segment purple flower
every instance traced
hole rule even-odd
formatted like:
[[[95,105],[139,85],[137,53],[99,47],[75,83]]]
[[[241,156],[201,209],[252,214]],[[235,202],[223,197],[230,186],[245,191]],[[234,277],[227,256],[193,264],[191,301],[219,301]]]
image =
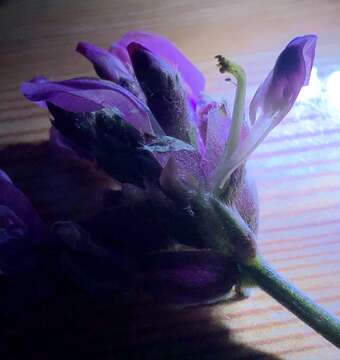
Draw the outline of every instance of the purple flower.
[[[179,302],[183,291],[183,303],[209,302],[222,294],[221,288],[229,289],[235,281],[235,269],[231,259],[221,261],[228,246],[236,249],[240,248],[230,231],[229,245],[220,241],[225,224],[217,216],[219,205],[230,208],[229,226],[233,227],[233,221],[243,222],[255,234],[257,229],[257,206],[256,189],[247,175],[244,164],[251,153],[290,110],[302,86],[308,83],[315,52],[316,36],[309,35],[296,38],[289,43],[279,56],[271,72],[257,91],[250,105],[249,117],[244,114],[243,71],[219,56],[221,72],[228,71],[239,77],[238,100],[231,116],[225,104],[210,98],[204,94],[204,77],[171,42],[157,35],[141,32],[130,32],[107,50],[85,42],[78,43],[77,51],[91,61],[100,79],[80,78],[57,82],[41,78],[22,84],[22,92],[27,98],[41,106],[47,106],[53,117],[54,135],[52,139],[78,155],[90,158],[109,174],[123,184],[123,188],[111,208],[105,210],[84,226],[90,239],[119,258],[129,258],[142,283],[153,293],[169,301]],[[253,242],[247,242],[245,253],[254,254]],[[140,225],[129,228],[127,222]],[[242,256],[242,250],[237,250],[237,256]],[[210,236],[214,227],[216,234]],[[147,264],[141,259],[150,259]]]

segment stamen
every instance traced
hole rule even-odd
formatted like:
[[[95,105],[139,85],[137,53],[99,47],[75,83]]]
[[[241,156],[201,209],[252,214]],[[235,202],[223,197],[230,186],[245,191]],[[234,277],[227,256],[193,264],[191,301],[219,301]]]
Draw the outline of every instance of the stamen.
[[[223,187],[231,174],[228,174],[224,171],[227,167],[228,160],[235,151],[239,143],[242,124],[244,116],[244,111],[246,91],[246,76],[245,72],[241,66],[232,62],[220,55],[217,55],[216,58],[218,62],[219,71],[222,73],[228,73],[234,76],[236,80],[236,92],[233,109],[231,125],[228,137],[226,143],[223,157],[219,165],[214,186],[214,193],[219,194],[223,192]],[[229,76],[225,81],[230,81]]]

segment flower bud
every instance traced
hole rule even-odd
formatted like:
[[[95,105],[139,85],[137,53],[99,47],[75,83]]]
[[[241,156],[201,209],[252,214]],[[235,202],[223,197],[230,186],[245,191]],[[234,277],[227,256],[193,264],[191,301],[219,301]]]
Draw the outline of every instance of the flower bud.
[[[53,124],[65,137],[71,140],[77,145],[85,149],[89,154],[93,158],[97,161],[98,165],[114,178],[122,182],[130,182],[143,187],[145,181],[158,182],[161,170],[161,166],[151,152],[143,148],[144,140],[142,133],[123,119],[122,114],[115,110],[103,110],[95,112],[89,112],[75,113],[66,111],[52,104],[48,103],[49,109],[54,117]]]
[[[178,251],[169,251],[159,252],[145,257],[140,265],[138,277],[138,283],[139,287],[161,301],[178,305],[190,305],[214,302],[222,298],[229,292],[239,276],[238,268],[235,262],[226,256],[207,250],[180,250]]]
[[[167,135],[175,137],[184,141],[190,143],[190,113],[187,100],[187,96],[179,73],[172,67],[159,57],[138,43],[131,43],[128,47],[129,53],[135,74],[146,97],[148,105],[157,120]]]

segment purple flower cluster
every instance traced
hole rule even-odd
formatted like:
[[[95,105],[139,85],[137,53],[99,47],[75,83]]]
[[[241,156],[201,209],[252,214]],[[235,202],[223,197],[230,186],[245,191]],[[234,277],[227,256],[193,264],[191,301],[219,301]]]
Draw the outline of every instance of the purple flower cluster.
[[[77,51],[91,61],[99,78],[77,78],[55,82],[40,76],[22,84],[21,90],[26,98],[42,107],[48,108],[52,116],[51,144],[63,155],[75,159],[84,158],[92,162],[121,184],[121,190],[110,194],[109,206],[84,223],[58,222],[52,228],[53,245],[57,243],[60,270],[79,286],[96,295],[135,289],[141,289],[165,301],[180,304],[204,303],[214,301],[227,293],[238,280],[239,274],[235,256],[252,256],[255,252],[254,243],[235,239],[234,222],[243,223],[252,241],[257,229],[257,206],[256,189],[246,172],[245,161],[266,136],[285,116],[293,105],[301,87],[308,83],[314,57],[316,37],[311,35],[294,38],[280,54],[271,72],[258,89],[250,105],[249,116],[243,115],[235,145],[229,152],[225,151],[234,120],[224,102],[215,100],[204,94],[205,81],[199,70],[169,41],[158,35],[142,32],[129,32],[107,50],[85,42],[78,43]],[[38,216],[23,196],[3,175],[0,184],[0,247],[12,240],[14,247],[24,235],[33,243],[41,238],[44,232]],[[225,224],[213,214],[219,211],[212,204],[219,202],[229,211],[231,220]],[[223,174],[225,184],[221,194],[215,195],[216,179]],[[7,264],[0,255],[0,271],[7,273]],[[228,240],[220,239],[225,233]]]

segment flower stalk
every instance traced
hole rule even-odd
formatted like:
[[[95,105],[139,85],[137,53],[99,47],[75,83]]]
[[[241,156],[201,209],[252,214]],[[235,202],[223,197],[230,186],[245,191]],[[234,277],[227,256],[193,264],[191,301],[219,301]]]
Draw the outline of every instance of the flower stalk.
[[[111,295],[117,291],[124,292],[135,285],[163,301],[178,305],[207,304],[217,300],[234,286],[240,291],[245,280],[253,282],[336,346],[340,348],[340,322],[275,272],[256,252],[256,237],[258,214],[256,191],[248,180],[244,164],[250,155],[276,125],[280,123],[292,107],[302,87],[308,84],[315,53],[316,35],[296,36],[281,52],[272,70],[259,87],[249,106],[249,123],[245,116],[246,74],[242,67],[221,56],[216,56],[220,72],[229,74],[236,79],[236,91],[231,122],[226,111],[215,111],[223,104],[201,97],[204,87],[204,77],[171,42],[158,35],[141,32],[130,32],[106,50],[81,41],[76,50],[91,61],[100,79],[78,78],[55,82],[41,77],[22,84],[21,90],[29,100],[49,109],[53,117],[52,145],[66,156],[82,157],[98,166],[122,186],[108,206],[104,208],[92,219],[88,219],[80,226],[73,224],[57,224],[53,229],[67,256],[60,263],[60,271],[79,287],[91,294],[102,296]],[[35,238],[37,215],[0,172],[0,205],[4,221],[0,225],[0,236],[19,238],[24,224],[32,225],[31,238]],[[16,254],[9,246],[5,252],[2,247],[0,254],[7,260],[7,251]],[[19,288],[26,280],[25,268],[19,281]],[[69,241],[71,235],[77,234],[77,242]],[[84,267],[84,256],[91,265]],[[13,233],[13,218],[17,227]],[[14,260],[21,266],[20,257]]]
[[[256,284],[281,304],[330,342],[340,349],[340,321],[312,300],[305,294],[299,290],[279,274],[263,259],[259,256],[239,265],[241,272],[250,277],[256,282]]]

